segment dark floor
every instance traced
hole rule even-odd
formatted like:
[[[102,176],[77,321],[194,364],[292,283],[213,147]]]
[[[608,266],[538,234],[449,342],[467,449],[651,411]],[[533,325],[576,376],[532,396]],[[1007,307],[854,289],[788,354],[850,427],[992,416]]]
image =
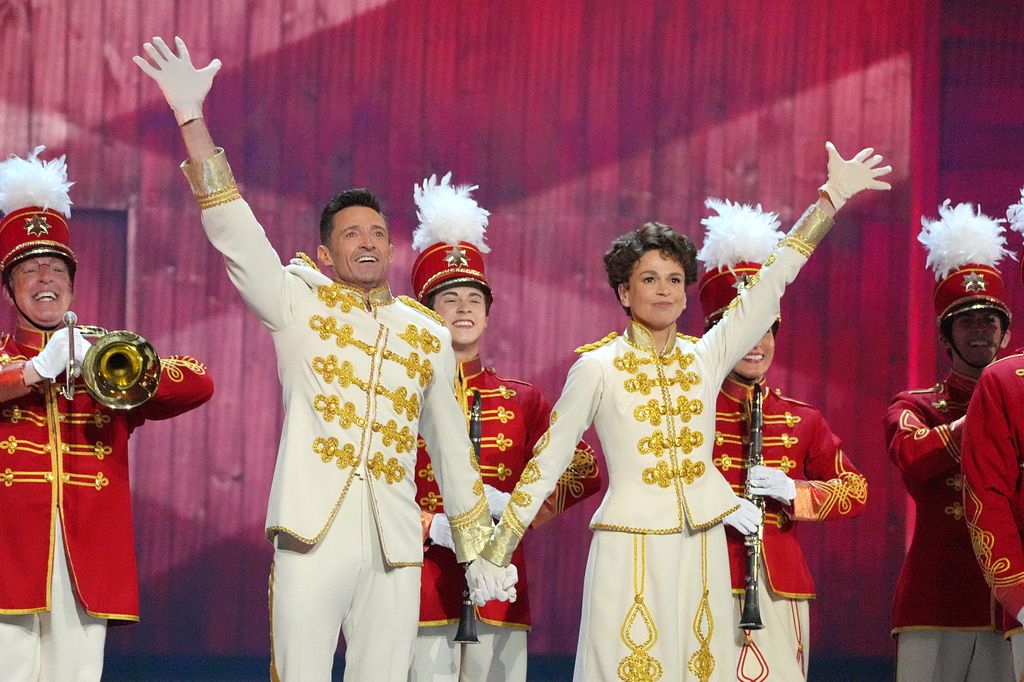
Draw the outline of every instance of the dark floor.
[[[135,659],[126,657],[108,656],[104,676],[105,682],[226,682],[259,681],[268,679],[268,660],[255,658],[192,658],[188,657]],[[809,682],[889,682],[893,679],[892,662],[888,660],[834,661],[822,659],[813,659],[810,672]],[[572,657],[545,656],[532,656],[529,665],[528,682],[565,682],[572,679]],[[342,680],[343,661],[339,658],[335,667],[334,680]]]

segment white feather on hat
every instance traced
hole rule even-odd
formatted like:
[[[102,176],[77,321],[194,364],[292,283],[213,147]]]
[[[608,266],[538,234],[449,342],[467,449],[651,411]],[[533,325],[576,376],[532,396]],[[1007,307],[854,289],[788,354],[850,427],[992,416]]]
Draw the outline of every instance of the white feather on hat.
[[[727,268],[741,262],[762,262],[785,235],[777,229],[780,224],[777,213],[765,212],[759,203],[755,206],[709,197],[704,202],[706,207],[715,211],[718,215],[709,216],[702,219],[700,223],[706,227],[704,242],[697,256],[708,270]]]
[[[65,155],[46,161],[39,160],[38,156],[46,147],[38,146],[24,159],[13,155],[6,160],[0,163],[0,212],[7,214],[26,207],[37,206],[45,210],[52,209],[70,218],[71,201],[67,190],[75,183],[67,181],[67,168]]]
[[[451,186],[451,172],[447,172],[439,183],[435,174],[423,181],[422,185],[414,185],[414,197],[419,225],[413,232],[412,247],[419,252],[435,244],[444,243],[454,245],[460,242],[470,243],[482,253],[491,251],[484,241],[490,212],[480,207],[470,194],[478,185]]]
[[[1020,191],[1021,197],[1018,203],[1009,206],[1006,214],[1011,228],[1024,234],[1024,186]]]
[[[938,207],[939,219],[934,220],[921,216],[922,230],[918,237],[919,242],[923,244],[927,252],[926,265],[934,271],[937,281],[941,280],[951,271],[968,264],[976,264],[994,267],[1002,257],[1011,253],[1005,248],[1006,241],[1001,219],[994,219],[984,214],[970,203],[962,203],[952,206],[948,198]]]

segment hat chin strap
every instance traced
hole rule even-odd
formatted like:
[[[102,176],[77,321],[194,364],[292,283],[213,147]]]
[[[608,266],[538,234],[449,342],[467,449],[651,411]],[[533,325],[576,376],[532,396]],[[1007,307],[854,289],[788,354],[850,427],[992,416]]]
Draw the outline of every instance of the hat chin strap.
[[[50,326],[46,326],[41,324],[29,316],[20,306],[12,295],[11,299],[15,307],[24,319],[28,320],[33,326],[42,331],[47,332],[53,332],[62,326],[63,322],[58,322],[57,324]]]
[[[949,347],[963,363],[977,370],[982,370],[994,361],[996,356],[1002,346],[1002,342],[1008,330],[1004,330],[1001,335],[996,345],[997,347],[988,361],[982,364],[976,364],[969,361],[962,355],[951,335],[948,337]]]

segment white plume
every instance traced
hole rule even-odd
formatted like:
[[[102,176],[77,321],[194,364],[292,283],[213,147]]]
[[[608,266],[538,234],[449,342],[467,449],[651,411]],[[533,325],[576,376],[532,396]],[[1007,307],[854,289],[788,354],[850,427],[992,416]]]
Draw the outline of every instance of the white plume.
[[[991,218],[969,203],[962,203],[952,206],[948,198],[938,207],[939,219],[932,220],[922,216],[922,230],[918,237],[928,253],[926,263],[935,273],[937,282],[953,270],[969,263],[995,267],[999,260],[1010,253],[1005,247],[1006,241],[1002,224],[1006,221]]]
[[[7,214],[26,207],[36,206],[57,211],[70,218],[71,201],[67,191],[74,183],[68,181],[65,155],[44,162],[37,157],[46,147],[38,146],[24,159],[13,155],[5,161],[0,162],[0,212]]]
[[[1009,206],[1006,214],[1011,228],[1024,234],[1024,187],[1020,191],[1021,197],[1018,203]]]
[[[456,244],[463,241],[472,244],[483,254],[491,250],[485,243],[485,234],[490,212],[480,207],[469,194],[479,187],[466,185],[451,186],[451,171],[439,181],[435,174],[423,181],[422,185],[414,185],[414,200],[417,207],[417,217],[420,224],[413,232],[412,247],[419,251],[438,243]]]
[[[707,269],[730,268],[738,262],[762,262],[784,236],[778,229],[780,223],[776,213],[764,211],[759,203],[755,206],[709,197],[705,200],[705,206],[719,214],[703,218],[701,222],[706,228],[704,243],[696,256],[704,262]]]

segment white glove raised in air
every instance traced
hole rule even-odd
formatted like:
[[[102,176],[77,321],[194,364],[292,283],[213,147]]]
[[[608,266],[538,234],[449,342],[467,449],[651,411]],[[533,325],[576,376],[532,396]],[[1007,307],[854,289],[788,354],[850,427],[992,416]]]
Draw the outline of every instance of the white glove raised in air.
[[[476,605],[482,606],[488,601],[493,600],[515,602],[517,597],[515,586],[518,580],[518,573],[515,564],[510,564],[505,568],[492,563],[482,557],[477,557],[468,566],[466,570],[466,579],[470,592],[470,597]]]
[[[509,493],[502,492],[489,485],[485,484],[484,489],[485,495],[487,502],[490,516],[497,518],[501,517],[511,497]]]
[[[69,358],[68,339],[68,331],[66,326],[54,332],[40,353],[30,360],[38,374],[47,379],[52,380],[66,371]],[[86,340],[77,327],[74,334],[75,344],[75,359],[79,368],[83,358],[92,344]],[[75,376],[80,375],[80,369],[76,368]]]
[[[832,142],[825,142],[828,155],[828,180],[819,188],[819,192],[826,194],[837,212],[852,197],[864,189],[881,190],[890,190],[891,184],[876,179],[891,172],[891,166],[876,167],[882,160],[882,155],[874,154],[874,149],[869,147],[861,150],[850,160],[842,159]]]
[[[193,66],[189,52],[183,40],[178,37],[174,37],[178,54],[174,54],[161,37],[154,37],[151,43],[144,43],[143,47],[151,61],[137,55],[133,59],[139,68],[157,83],[174,113],[179,126],[195,119],[202,118],[202,108],[203,102],[211,87],[214,77],[221,67],[220,59],[215,59],[202,69],[197,69]]]
[[[790,504],[796,495],[796,489],[795,482],[786,473],[781,470],[759,465],[749,468],[747,479],[748,489],[751,494],[766,497],[771,497],[784,504]]]
[[[762,516],[761,510],[751,502],[745,498],[736,496],[736,501],[739,505],[738,509],[727,515],[724,519],[724,523],[734,528],[744,535],[748,535],[756,531],[758,526],[761,522]]]
[[[444,514],[435,514],[431,519],[431,524],[428,531],[428,537],[434,544],[442,546],[454,551],[454,545],[449,518]]]

